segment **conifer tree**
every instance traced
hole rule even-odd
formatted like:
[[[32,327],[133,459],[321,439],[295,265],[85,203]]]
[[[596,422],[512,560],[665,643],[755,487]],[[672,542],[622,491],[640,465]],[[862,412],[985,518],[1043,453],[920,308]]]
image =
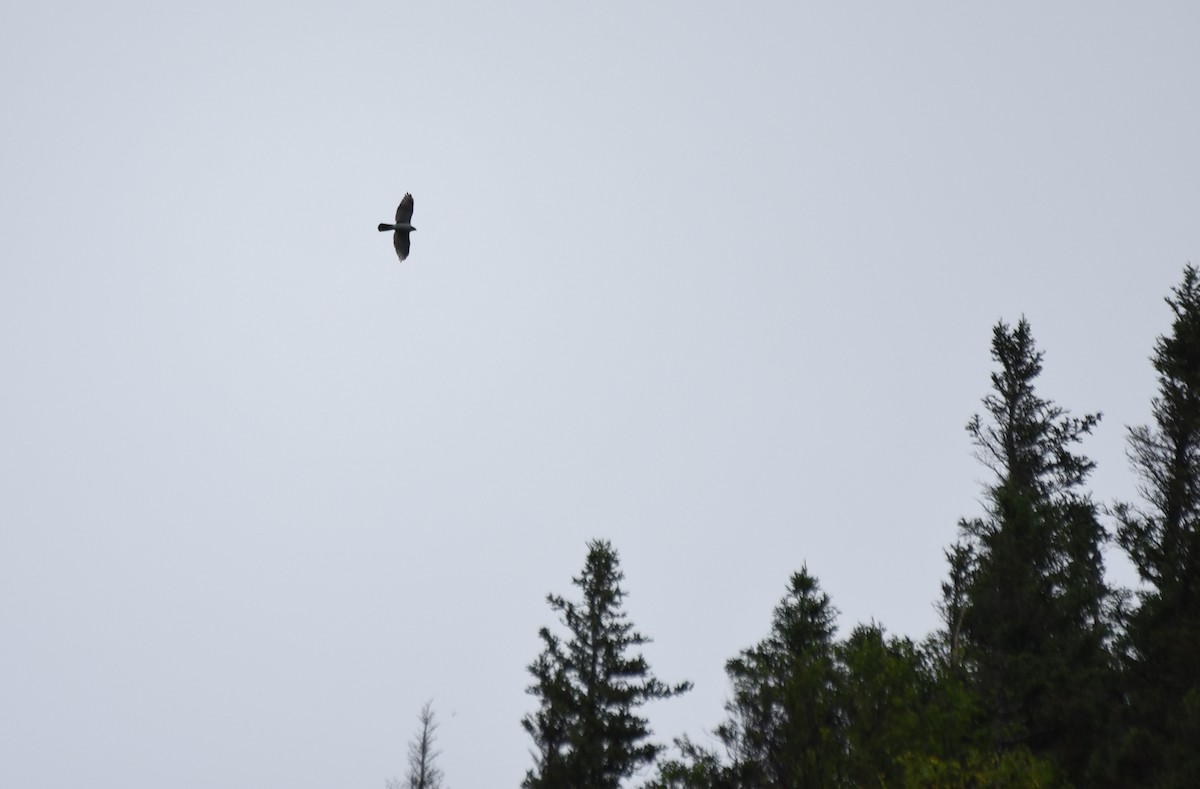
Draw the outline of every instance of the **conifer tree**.
[[[435,763],[440,752],[435,749],[435,733],[438,727],[432,705],[432,700],[424,704],[418,716],[420,727],[409,744],[409,769],[406,779],[402,782],[393,778],[386,782],[387,789],[441,789],[443,782],[443,772]]]
[[[521,721],[535,743],[535,766],[527,774],[523,785],[531,789],[570,787],[574,789],[614,789],[639,768],[655,759],[664,746],[649,741],[648,721],[637,714],[638,708],[651,700],[669,698],[691,689],[688,681],[670,687],[653,676],[644,657],[634,650],[650,641],[628,621],[622,606],[625,595],[617,553],[608,541],[592,541],[582,574],[572,580],[582,596],[578,603],[553,594],[546,597],[552,609],[559,613],[568,636],[565,642],[545,627],[539,633],[545,649],[528,668],[535,681],[527,690],[539,700],[539,708]]]
[[[858,787],[884,787],[902,785],[904,756],[931,751],[929,726],[933,704],[932,686],[923,655],[909,638],[886,637],[882,626],[872,623],[857,626],[846,640],[837,644],[835,650],[841,675],[838,704],[845,728],[846,764],[845,783]]]
[[[835,785],[842,769],[844,727],[838,711],[838,674],[835,663],[834,636],[837,611],[812,575],[804,568],[792,576],[787,594],[776,608],[769,637],[728,661],[725,668],[733,687],[733,697],[726,706],[731,718],[716,730],[733,761],[724,782],[738,786],[767,786],[814,787]]]
[[[957,573],[967,572],[965,606],[957,612],[974,683],[991,730],[992,744],[1000,753],[1026,747],[1036,756],[1049,758],[1073,780],[1084,782],[1098,746],[1103,711],[1110,705],[1109,613],[1112,597],[1104,582],[1101,549],[1106,535],[1098,520],[1096,507],[1081,487],[1094,464],[1074,449],[1099,421],[1099,413],[1075,418],[1034,391],[1044,356],[1036,348],[1028,322],[1023,319],[1013,329],[1001,321],[993,330],[992,355],[1000,367],[992,375],[993,392],[983,399],[988,418],[977,415],[966,426],[981,461],[995,473],[995,481],[986,487],[987,517],[959,523],[964,544],[956,548]]]
[[[1126,677],[1132,717],[1122,756],[1125,779],[1156,786],[1194,786],[1200,771],[1200,511],[1200,274],[1189,264],[1180,284],[1166,300],[1174,315],[1171,333],[1158,339],[1152,361],[1158,376],[1158,394],[1152,403],[1153,425],[1129,429],[1129,455],[1138,477],[1145,508],[1117,504],[1118,543],[1125,549],[1144,583],[1138,606],[1128,620]]]

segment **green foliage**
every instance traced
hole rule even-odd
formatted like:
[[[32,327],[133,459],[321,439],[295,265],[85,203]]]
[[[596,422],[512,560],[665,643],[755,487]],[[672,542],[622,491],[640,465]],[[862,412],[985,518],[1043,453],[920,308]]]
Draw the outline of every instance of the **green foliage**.
[[[840,785],[858,787],[944,786],[1056,786],[1062,784],[1052,764],[1020,748],[998,753],[991,745],[986,717],[962,667],[950,662],[943,642],[933,640],[920,647],[907,638],[886,637],[880,625],[859,626],[837,649],[842,676],[840,710],[846,722],[846,761],[840,777]]]
[[[806,569],[794,576],[788,594],[777,608],[770,636],[729,662],[727,667],[735,694],[727,706],[731,718],[716,730],[727,757],[683,738],[675,741],[681,757],[661,763],[654,781],[647,786],[657,789],[730,789],[745,787],[899,787],[922,776],[932,782],[936,776],[988,774],[986,737],[980,733],[978,705],[958,672],[946,662],[942,645],[935,641],[919,647],[907,638],[887,637],[882,627],[875,624],[858,626],[844,642],[833,641],[833,607]]]
[[[843,775],[850,785],[862,787],[897,786],[902,776],[899,759],[904,753],[925,751],[928,743],[921,711],[928,703],[930,687],[921,656],[910,639],[885,638],[882,626],[873,624],[858,626],[847,640],[836,646],[841,676],[839,706],[845,723],[846,753]]]
[[[577,603],[552,594],[546,597],[552,609],[559,613],[570,638],[564,642],[544,627],[539,634],[545,649],[528,668],[535,681],[528,691],[539,699],[539,709],[522,719],[522,725],[534,740],[536,764],[526,775],[525,787],[575,787],[579,789],[614,789],[641,766],[654,760],[663,747],[648,740],[650,733],[646,720],[635,714],[636,709],[650,700],[668,698],[690,690],[690,682],[669,687],[653,676],[643,656],[632,651],[650,640],[634,630],[621,607],[625,594],[620,585],[624,577],[619,568],[617,553],[607,541],[592,541],[582,575],[572,580],[583,598]]]
[[[1105,645],[1112,633],[1106,616],[1114,598],[1104,583],[1101,550],[1105,537],[1095,506],[1080,488],[1095,464],[1073,450],[1100,420],[1098,414],[1075,418],[1036,393],[1035,381],[1042,368],[1042,354],[1036,349],[1028,322],[1022,319],[1014,329],[1001,322],[993,331],[992,356],[1000,368],[992,374],[993,392],[983,399],[988,418],[973,416],[967,427],[981,461],[995,472],[995,481],[986,488],[987,517],[959,523],[965,543],[956,548],[949,591],[966,593],[943,606],[961,617],[960,642],[965,645],[975,692],[981,701],[994,748],[1001,754],[1027,748],[1037,757],[1049,759],[1077,781],[1087,776],[1107,708],[1113,703],[1111,661]]]
[[[1115,770],[1122,780],[1167,787],[1193,786],[1200,771],[1200,671],[1200,274],[1189,264],[1181,283],[1166,300],[1174,315],[1171,333],[1158,339],[1152,360],[1158,376],[1158,395],[1152,403],[1153,425],[1129,429],[1129,456],[1139,479],[1145,510],[1121,503],[1113,509],[1118,521],[1118,539],[1146,584],[1139,596],[1139,604],[1129,617],[1124,643],[1126,658],[1123,675],[1130,704],[1125,734]]]
[[[717,729],[717,734],[733,757],[733,773],[741,784],[785,786],[819,786],[832,784],[841,769],[844,733],[837,707],[839,675],[835,668],[834,639],[836,611],[806,567],[792,576],[787,593],[775,610],[769,637],[727,662],[726,671],[733,687],[733,696],[727,707],[731,719]]]
[[[737,781],[733,770],[725,765],[717,752],[697,746],[686,737],[676,739],[675,744],[680,753],[681,758],[661,761],[655,778],[646,784],[646,789],[739,789],[742,785]]]
[[[1190,265],[1168,302],[1174,314],[1173,330],[1154,347],[1160,392],[1151,405],[1155,424],[1129,429],[1129,451],[1145,505],[1116,504],[1117,536],[1144,581],[1135,609],[1127,611],[1129,592],[1114,592],[1105,583],[1102,550],[1108,537],[1085,484],[1094,465],[1078,448],[1100,421],[1099,413],[1075,417],[1036,392],[1043,359],[1027,322],[995,325],[990,349],[996,365],[984,409],[966,425],[979,459],[995,474],[985,487],[985,515],[959,523],[959,540],[945,553],[949,568],[938,606],[944,628],[921,644],[887,635],[879,624],[858,625],[843,642],[834,639],[836,611],[806,567],[792,576],[765,638],[726,662],[731,689],[726,721],[715,729],[717,749],[676,738],[677,757],[660,761],[648,789],[714,789],[848,787],[1192,787],[1200,773],[1200,414],[1200,273]],[[538,764],[525,786],[610,787],[660,754],[639,718],[623,729],[595,710],[614,699],[639,702],[677,692],[646,676],[631,697],[608,692],[613,674],[595,669],[613,655],[645,641],[620,619],[592,613],[619,610],[621,596],[612,548],[596,543],[579,585],[585,601],[578,605],[550,596],[572,636],[564,642],[543,628],[544,653],[530,667],[541,706],[523,722],[538,746]],[[645,662],[632,661],[629,676],[643,677]]]
[[[963,761],[945,761],[933,756],[920,757],[906,756],[903,760],[903,781],[895,785],[911,789],[1049,789],[1068,786],[1050,763],[1034,756],[1026,748],[1018,748],[1001,754],[973,752]]]

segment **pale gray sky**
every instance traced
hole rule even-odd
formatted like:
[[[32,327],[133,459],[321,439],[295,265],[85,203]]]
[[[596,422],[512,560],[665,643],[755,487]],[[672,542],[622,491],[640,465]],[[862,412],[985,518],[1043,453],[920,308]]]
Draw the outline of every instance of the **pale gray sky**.
[[[702,733],[722,720],[725,660],[764,635],[789,574],[806,562],[842,612],[842,632],[869,618],[917,639],[937,625],[933,606],[958,517],[977,515],[981,479],[963,427],[988,389],[990,327],[1026,315],[1047,358],[1040,392],[1077,413],[1102,409],[1106,419],[1084,450],[1101,463],[1092,487],[1098,500],[1132,496],[1122,425],[1148,421],[1153,339],[1170,325],[1163,298],[1200,251],[1200,52],[1196,3],[717,3],[47,2],[10,4],[0,16],[0,201],[4,247],[0,291],[0,786],[19,787],[378,789],[401,770],[420,704],[434,698],[450,787],[515,786],[531,762],[519,722],[548,592],[569,593],[591,537],[611,538],[624,561],[630,618],[656,641],[647,654],[663,680],[695,680],[693,693],[650,710],[659,738]],[[376,229],[407,190],[416,198],[412,255],[403,265]]]

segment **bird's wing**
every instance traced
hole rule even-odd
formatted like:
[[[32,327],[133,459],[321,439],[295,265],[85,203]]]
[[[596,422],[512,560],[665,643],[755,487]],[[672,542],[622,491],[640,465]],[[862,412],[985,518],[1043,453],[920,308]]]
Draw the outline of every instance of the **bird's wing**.
[[[396,213],[396,220],[397,224],[409,224],[413,213],[414,202],[410,192],[406,194],[399,204]]]
[[[397,254],[400,261],[404,261],[407,257],[410,251],[410,232],[398,230],[394,234],[394,246]]]

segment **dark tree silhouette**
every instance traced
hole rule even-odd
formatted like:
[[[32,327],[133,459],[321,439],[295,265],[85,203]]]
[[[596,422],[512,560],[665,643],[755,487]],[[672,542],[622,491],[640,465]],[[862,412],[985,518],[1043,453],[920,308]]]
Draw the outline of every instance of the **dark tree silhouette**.
[[[1013,328],[1000,321],[993,330],[992,355],[999,367],[992,375],[993,392],[983,399],[987,418],[975,415],[966,426],[981,461],[995,473],[995,481],[985,488],[987,517],[959,523],[963,541],[955,551],[954,573],[944,614],[961,622],[961,631],[949,633],[955,649],[965,647],[995,747],[1001,753],[1027,747],[1035,756],[1048,758],[1073,780],[1085,784],[1106,710],[1112,705],[1108,623],[1113,597],[1104,582],[1101,549],[1106,537],[1090,497],[1080,489],[1095,464],[1073,450],[1101,419],[1099,413],[1073,418],[1063,409],[1037,395],[1034,384],[1042,369],[1042,354],[1036,348],[1028,322],[1023,319]],[[954,590],[966,572],[965,600],[954,601]]]
[[[805,568],[792,576],[787,593],[775,609],[769,636],[725,664],[733,689],[733,697],[726,706],[731,718],[716,731],[731,756],[733,777],[738,785],[793,786],[833,786],[842,768],[844,721],[837,709],[839,677],[835,667],[834,639],[836,611],[814,577]]]
[[[1182,281],[1166,300],[1174,315],[1171,333],[1158,339],[1152,359],[1158,378],[1158,394],[1152,402],[1153,425],[1129,428],[1129,457],[1138,476],[1145,508],[1119,503],[1114,509],[1119,522],[1118,538],[1145,584],[1127,624],[1125,675],[1130,704],[1130,719],[1120,757],[1123,780],[1163,787],[1193,786],[1200,775],[1200,622],[1200,275],[1195,267],[1187,265]]]
[[[535,766],[527,773],[523,786],[531,788],[613,789],[640,767],[654,760],[663,747],[649,741],[648,721],[636,714],[638,708],[651,700],[668,698],[690,690],[690,683],[667,686],[652,675],[644,656],[633,651],[650,640],[634,630],[621,606],[625,595],[617,553],[607,541],[592,541],[582,575],[572,580],[582,595],[577,603],[552,594],[546,597],[552,609],[559,613],[568,638],[564,641],[543,627],[539,634],[545,649],[528,669],[536,681],[527,691],[539,699],[539,708],[521,721],[535,743]]]

